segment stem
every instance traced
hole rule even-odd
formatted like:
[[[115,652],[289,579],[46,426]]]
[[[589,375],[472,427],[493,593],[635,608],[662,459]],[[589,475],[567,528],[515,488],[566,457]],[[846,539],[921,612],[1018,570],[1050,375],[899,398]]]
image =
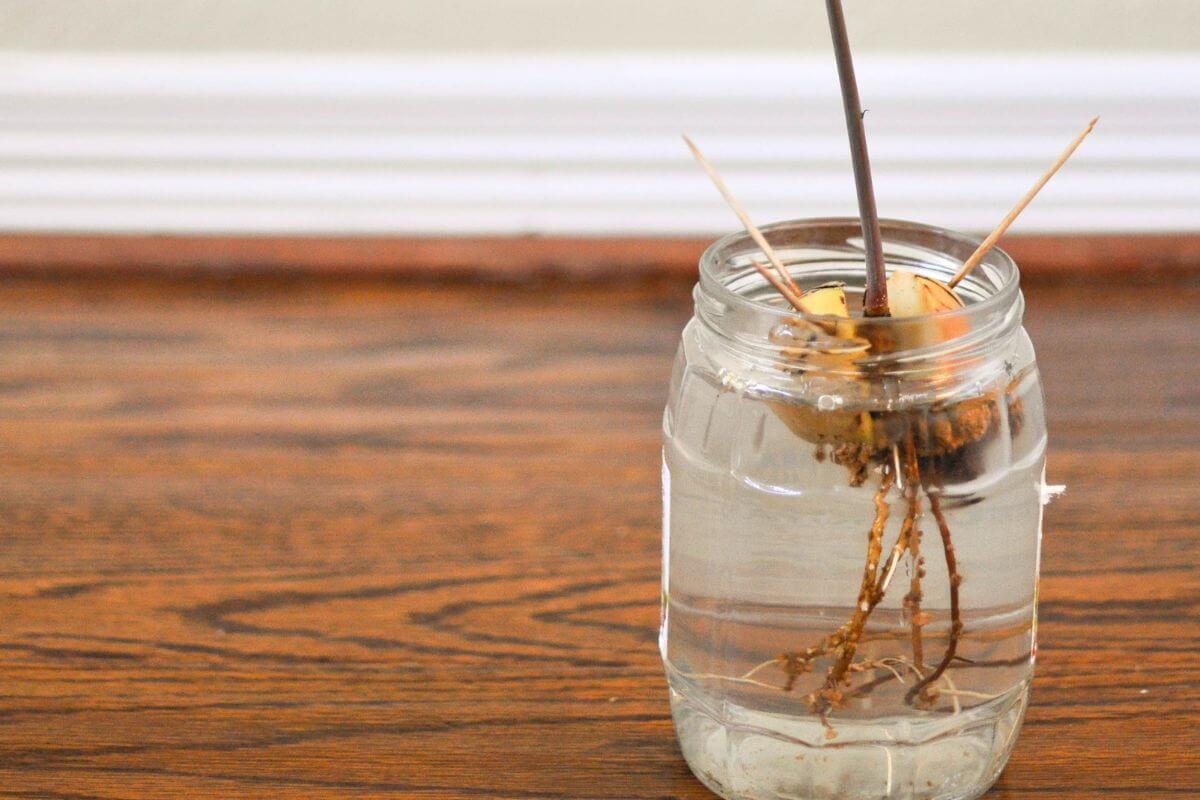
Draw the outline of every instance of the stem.
[[[844,108],[864,243],[867,276],[864,300],[864,314],[869,317],[890,316],[880,229],[872,182],[861,107],[841,0],[827,0],[827,8]]]
[[[880,486],[874,495],[875,515],[868,537],[868,549],[855,612],[849,623],[842,642],[838,648],[838,657],[827,676],[823,688],[816,693],[812,703],[814,712],[823,716],[834,706],[840,703],[842,695],[839,687],[845,681],[848,670],[852,662],[866,621],[873,607],[872,600],[875,594],[879,561],[882,550],[882,538],[889,512],[886,496],[892,485],[895,476],[886,464]]]
[[[942,541],[949,579],[951,624],[948,645],[941,661],[931,673],[909,690],[905,698],[910,704],[919,696],[923,699],[928,699],[927,688],[939,679],[954,659],[957,645],[963,629],[959,599],[959,589],[962,579],[957,570],[957,562],[949,528],[943,514],[938,496],[927,492],[932,512],[937,522]]]

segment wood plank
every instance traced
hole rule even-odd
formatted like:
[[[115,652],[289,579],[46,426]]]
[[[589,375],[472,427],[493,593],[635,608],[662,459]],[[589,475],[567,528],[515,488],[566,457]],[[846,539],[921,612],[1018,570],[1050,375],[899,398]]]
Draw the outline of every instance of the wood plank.
[[[552,276],[596,279],[635,276],[693,276],[700,255],[712,237],[592,237],[528,236],[512,237],[244,236],[33,234],[0,234],[0,268],[11,274],[70,275],[82,273],[259,273],[433,277],[480,277],[524,280]],[[1173,277],[1200,269],[1200,233],[1147,234],[1009,235],[1000,244],[1018,261],[1026,278],[1064,278],[1080,273],[1096,276]]]
[[[439,285],[339,280],[94,278],[54,281],[8,277],[0,282],[0,519],[6,538],[0,553],[0,797],[711,798],[689,774],[675,747],[655,643],[658,606],[660,417],[672,351],[691,309],[687,283]],[[1039,659],[1032,706],[1012,763],[990,798],[1180,798],[1200,795],[1200,604],[1200,364],[1200,287],[1043,284],[1028,290],[1028,322],[1045,372],[1052,442],[1049,479],[1070,487],[1047,511]]]

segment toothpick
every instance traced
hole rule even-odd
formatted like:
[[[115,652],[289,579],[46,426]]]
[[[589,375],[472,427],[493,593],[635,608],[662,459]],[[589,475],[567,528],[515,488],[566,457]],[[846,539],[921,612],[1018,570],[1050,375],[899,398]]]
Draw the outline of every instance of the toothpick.
[[[763,265],[751,260],[751,264],[796,310],[800,310],[800,299],[798,294],[792,291],[792,288],[782,282],[777,276],[773,274]]]
[[[687,135],[683,135],[683,139],[698,162],[708,175],[729,206],[739,218],[747,232],[764,253],[771,264],[777,271],[794,295],[799,296],[801,291],[781,262],[761,232],[750,219],[742,206],[733,195],[716,170],[691,139]],[[789,302],[793,302],[789,296]]]
[[[1091,133],[1098,121],[1098,116],[1091,120],[1083,131],[1079,133],[1053,164],[1011,210],[965,262],[955,276],[948,282],[947,286],[953,288],[980,263],[983,258],[1040,191],[1072,155],[1087,135]]]

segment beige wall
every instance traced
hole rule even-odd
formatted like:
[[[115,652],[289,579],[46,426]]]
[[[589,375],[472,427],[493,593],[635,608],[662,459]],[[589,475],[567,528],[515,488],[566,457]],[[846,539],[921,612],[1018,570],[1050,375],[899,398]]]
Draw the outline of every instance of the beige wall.
[[[207,52],[237,50],[404,53],[408,52],[598,50],[674,51],[691,50],[822,52],[829,46],[821,0],[0,0],[0,50],[156,51]],[[859,51],[1067,51],[1096,50],[1200,52],[1200,0],[845,0],[852,37]]]

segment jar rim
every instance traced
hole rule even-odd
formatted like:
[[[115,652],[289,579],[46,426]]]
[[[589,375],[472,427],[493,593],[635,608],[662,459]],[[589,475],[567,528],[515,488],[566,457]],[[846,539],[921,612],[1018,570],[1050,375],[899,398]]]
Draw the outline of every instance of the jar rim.
[[[747,234],[738,232],[718,239],[702,254],[699,280],[694,292],[696,320],[716,336],[721,345],[747,362],[770,370],[797,371],[859,377],[864,367],[876,375],[915,377],[989,361],[1021,326],[1024,306],[1016,263],[1004,252],[993,248],[955,290],[966,305],[958,309],[911,317],[856,317],[852,339],[836,335],[844,318],[798,311],[788,304],[761,299],[769,284],[750,264],[765,259],[760,248]],[[787,270],[802,284],[817,285],[836,277],[860,291],[865,280],[861,225],[856,217],[832,217],[779,222],[761,229]],[[904,268],[947,283],[978,245],[980,239],[943,228],[899,220],[881,219],[882,243],[888,270]],[[858,358],[809,360],[801,366],[794,357],[797,335],[809,352],[836,355],[870,341],[895,343],[889,348],[867,350]],[[921,333],[933,324],[939,335],[931,340]],[[830,338],[809,339],[814,330],[830,332]]]
[[[734,231],[716,240],[707,247],[699,261],[700,289],[714,299],[752,312],[770,314],[785,318],[818,321],[831,319],[829,315],[813,314],[755,299],[735,291],[720,273],[730,260],[729,252],[748,244],[761,251],[746,231]],[[1019,291],[1019,269],[1011,256],[998,247],[992,247],[983,260],[962,282],[987,291],[982,298],[959,309],[903,319],[904,323],[935,317],[948,320],[984,316],[1016,301]],[[905,235],[929,237],[954,246],[955,250],[969,255],[982,242],[982,238],[938,226],[892,218],[881,218],[879,222],[884,244],[911,244]],[[861,233],[861,223],[857,217],[822,217],[780,221],[759,227],[768,240],[783,233],[851,228]],[[986,284],[978,277],[985,269],[1000,279],[997,283]],[[898,322],[902,318],[872,317],[872,324],[886,325]],[[956,255],[942,250],[940,255]],[[958,259],[959,266],[965,259],[965,255]],[[945,278],[949,279],[953,273],[948,271]],[[849,237],[842,244],[852,243]]]

